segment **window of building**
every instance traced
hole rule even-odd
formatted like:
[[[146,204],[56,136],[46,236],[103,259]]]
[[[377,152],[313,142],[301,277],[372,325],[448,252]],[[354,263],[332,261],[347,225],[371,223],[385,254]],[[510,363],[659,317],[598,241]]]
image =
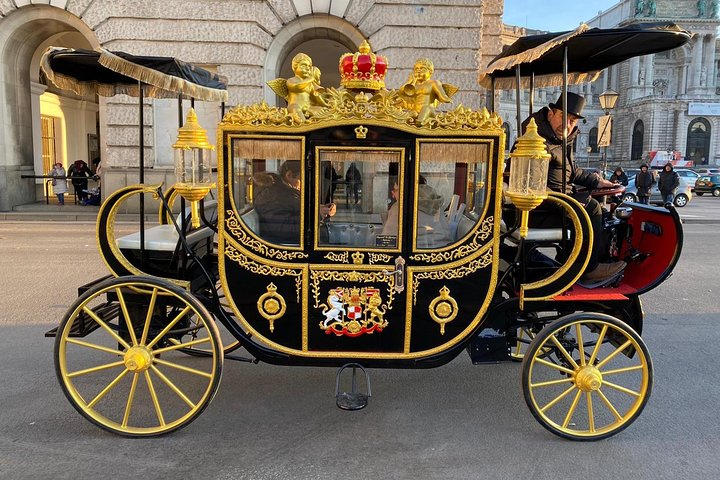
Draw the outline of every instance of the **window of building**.
[[[598,140],[598,127],[594,127],[590,129],[588,136],[588,145],[590,148],[590,153],[599,153]]]
[[[56,151],[55,123],[55,118],[48,116],[41,116],[41,127],[42,149],[43,170],[43,174],[46,175],[52,170],[57,158]]]
[[[502,126],[503,129],[505,133],[505,151],[507,152],[509,151],[512,144],[511,143],[511,132],[509,124],[505,121]]]
[[[687,140],[687,146],[686,159],[693,161],[695,165],[703,165],[708,164],[711,127],[708,121],[703,118],[696,118],[690,122],[688,129]]]
[[[642,159],[644,144],[644,124],[642,120],[637,120],[633,128],[631,150],[631,160],[640,160]]]

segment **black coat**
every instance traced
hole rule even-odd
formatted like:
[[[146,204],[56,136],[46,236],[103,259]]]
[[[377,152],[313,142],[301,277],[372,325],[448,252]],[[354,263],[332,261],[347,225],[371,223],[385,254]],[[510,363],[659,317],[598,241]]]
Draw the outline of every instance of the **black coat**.
[[[586,171],[576,165],[572,150],[572,143],[578,133],[577,127],[568,135],[567,161],[563,172],[562,140],[557,138],[547,119],[548,107],[544,107],[522,123],[524,133],[530,118],[534,118],[538,128],[538,134],[546,140],[546,146],[551,156],[549,167],[547,186],[551,190],[569,194],[573,193],[573,185],[579,185],[591,189],[596,188],[600,178],[592,172]],[[565,192],[561,188],[564,175],[566,183]]]
[[[637,188],[637,195],[643,197],[650,196],[650,192],[653,185],[655,181],[653,174],[649,171],[643,172],[641,171],[636,174],[635,180],[635,185]]]
[[[88,178],[92,177],[92,172],[84,161],[79,166],[74,163],[69,167],[67,174],[68,177],[85,177],[83,178],[72,178],[71,180],[72,184],[76,187],[87,188],[88,184]]]
[[[262,238],[273,243],[298,245],[300,240],[300,192],[281,181],[280,177],[272,174],[272,183],[258,191],[255,198],[254,204],[259,220],[259,233]]]
[[[624,186],[628,186],[629,180],[628,181],[628,177],[624,172],[619,175],[615,173],[610,177],[610,181],[613,182],[618,183]]]
[[[678,188],[680,183],[679,179],[679,175],[673,170],[667,171],[664,168],[659,175],[658,185],[659,189],[664,196],[674,192]]]

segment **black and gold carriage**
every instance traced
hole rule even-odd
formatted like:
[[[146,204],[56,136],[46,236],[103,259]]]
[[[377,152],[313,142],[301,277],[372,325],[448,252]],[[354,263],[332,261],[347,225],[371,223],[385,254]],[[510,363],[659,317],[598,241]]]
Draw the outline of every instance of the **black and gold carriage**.
[[[209,174],[209,145],[192,111],[176,142],[178,183],[164,192],[160,185],[137,184],[108,196],[98,218],[99,249],[112,277],[86,286],[57,329],[55,357],[58,379],[68,399],[81,414],[102,428],[126,436],[159,436],[187,425],[209,404],[219,385],[224,359],[260,361],[281,365],[330,366],[357,375],[372,367],[419,368],[442,366],[466,350],[475,363],[522,360],[523,389],[528,406],[540,423],[560,436],[579,440],[604,438],[623,429],[639,415],[651,391],[653,366],[641,337],[642,315],[638,295],[660,283],[673,270],[683,238],[675,210],[640,207],[619,221],[616,256],[636,258],[616,284],[592,291],[575,284],[586,265],[592,237],[586,213],[576,201],[562,194],[542,193],[567,213],[568,227],[535,238],[536,232],[520,232],[523,222],[507,223],[507,211],[527,211],[537,192],[503,189],[505,134],[497,114],[458,106],[436,111],[439,104],[450,102],[457,89],[432,78],[432,62],[419,60],[409,81],[393,90],[383,85],[387,61],[364,45],[355,53],[341,57],[342,86],[323,88],[308,56],[298,55],[293,62],[296,77],[271,82],[274,89],[288,100],[287,109],[260,104],[231,108],[218,125],[216,177]],[[119,238],[113,220],[126,200],[149,193],[159,204],[159,224]],[[370,390],[357,391],[354,377],[351,391],[336,391],[338,406],[352,410],[366,406]],[[537,263],[537,254],[552,243],[564,248],[563,262]],[[528,166],[543,155],[526,152]],[[177,214],[181,197],[192,205]]]

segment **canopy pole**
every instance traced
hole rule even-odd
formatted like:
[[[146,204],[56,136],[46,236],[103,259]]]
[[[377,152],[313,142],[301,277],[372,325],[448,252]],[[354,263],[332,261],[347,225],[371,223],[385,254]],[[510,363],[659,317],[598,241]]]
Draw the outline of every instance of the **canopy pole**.
[[[144,96],[143,83],[138,80],[139,92],[139,151],[139,180],[140,184],[144,184],[144,154]],[[141,270],[144,270],[145,260],[145,248],[144,209],[145,204],[144,199],[144,193],[141,193],[139,198],[140,220],[140,260]]]
[[[516,78],[516,111],[517,133],[518,139],[522,134],[521,126],[522,124],[521,101],[520,96],[521,92],[520,88],[521,82],[521,76],[520,67],[518,64],[515,68]]]
[[[534,112],[534,85],[535,75],[533,70],[530,75],[529,84],[529,116],[531,116]]]
[[[567,119],[568,121],[567,106],[568,70],[568,48],[566,43],[563,47],[563,60],[562,73],[563,77],[562,90],[562,95],[563,99],[562,106],[562,112],[563,130],[564,134],[562,140],[563,155],[562,156],[562,166],[563,170],[562,181],[562,192],[565,193],[566,189],[566,170],[568,158],[567,157],[567,149],[568,145],[567,141],[567,137],[570,132],[567,129]]]
[[[184,197],[180,196],[180,227],[182,232],[186,232],[186,219],[185,210],[186,206]],[[183,95],[181,92],[178,96],[178,127],[181,128],[183,127],[184,112],[183,103]]]

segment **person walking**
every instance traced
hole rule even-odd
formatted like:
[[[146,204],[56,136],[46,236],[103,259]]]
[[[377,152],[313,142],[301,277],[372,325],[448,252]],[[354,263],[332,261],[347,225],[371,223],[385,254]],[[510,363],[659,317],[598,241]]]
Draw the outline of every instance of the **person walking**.
[[[679,175],[674,170],[672,163],[668,162],[663,168],[659,176],[658,185],[661,195],[666,207],[673,204],[674,197],[680,184]]]
[[[67,179],[66,180],[67,175],[62,163],[58,162],[54,166],[49,175],[53,177],[52,180],[53,193],[57,196],[59,205],[64,207],[64,194],[68,192]]]
[[[648,164],[642,164],[638,173],[635,178],[635,186],[637,189],[638,202],[644,204],[649,204],[650,193],[655,181],[653,174],[648,171]]]
[[[84,204],[88,196],[87,190],[88,186],[88,179],[93,176],[92,172],[85,161],[81,160],[76,160],[68,171],[68,177],[70,177],[75,191],[76,198],[80,204]]]

